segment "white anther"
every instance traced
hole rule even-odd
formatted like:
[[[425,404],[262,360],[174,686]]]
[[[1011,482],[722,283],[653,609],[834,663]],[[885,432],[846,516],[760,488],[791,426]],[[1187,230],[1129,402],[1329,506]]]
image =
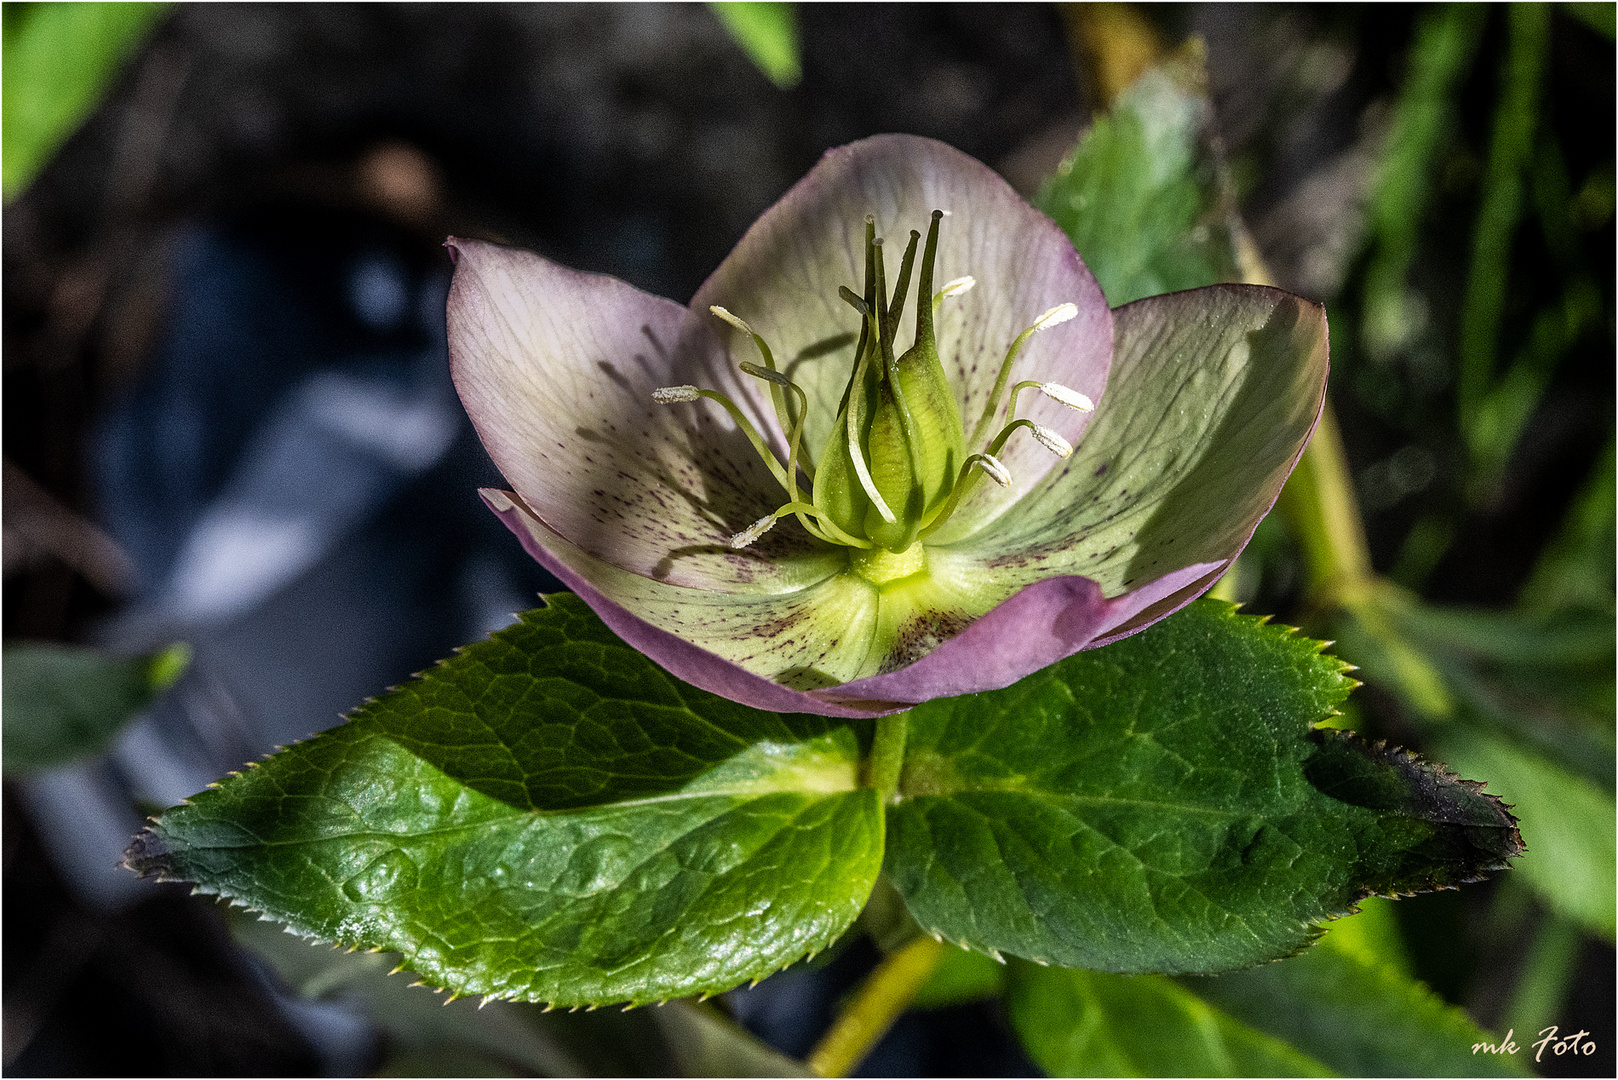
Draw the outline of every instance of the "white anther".
[[[1056,306],[1042,314],[1030,328],[1035,331],[1042,331],[1070,320],[1076,317],[1078,313],[1078,309],[1075,304],[1070,302]]]
[[[1039,389],[1042,394],[1060,404],[1078,411],[1087,412],[1094,411],[1094,402],[1087,396],[1063,385],[1050,382],[1046,382],[1039,385]]]
[[[976,285],[976,280],[973,276],[967,275],[952,280],[944,284],[937,294],[940,299],[961,295],[970,290]]]
[[[668,404],[695,401],[700,397],[699,388],[689,385],[680,385],[654,389],[652,393],[653,401],[660,404]]]
[[[742,332],[750,335],[754,333],[752,329],[746,322],[723,307],[713,304],[709,309],[711,313],[723,320]]]
[[[793,386],[790,379],[780,372],[772,370],[750,362],[742,362],[737,366],[746,374],[783,386]]]
[[[740,550],[749,546],[770,530],[777,520],[773,513],[760,519],[745,529],[730,538],[729,545],[734,549]]]
[[[979,457],[977,463],[990,478],[1002,486],[1010,486],[1012,482],[1011,474],[1000,461],[992,455],[985,453]]]
[[[1030,429],[1033,436],[1038,442],[1059,457],[1066,458],[1070,456],[1073,448],[1069,442],[1055,431],[1042,425],[1034,424]]]

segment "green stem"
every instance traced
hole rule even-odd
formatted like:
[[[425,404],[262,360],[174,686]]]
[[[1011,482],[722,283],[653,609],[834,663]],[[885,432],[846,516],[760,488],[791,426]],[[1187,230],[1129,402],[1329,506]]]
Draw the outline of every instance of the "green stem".
[[[875,736],[869,763],[869,784],[880,793],[883,803],[897,802],[898,784],[904,756],[908,718],[908,711],[877,718]]]
[[[1279,506],[1289,522],[1304,554],[1310,590],[1316,603],[1324,607],[1351,606],[1369,590],[1373,579],[1369,551],[1335,415],[1328,401],[1312,440],[1280,495]]]
[[[864,1058],[915,998],[943,956],[944,945],[923,935],[884,959],[859,988],[853,998],[805,1061],[811,1071],[822,1077],[847,1076]]]
[[[1314,434],[1279,497],[1277,507],[1287,519],[1304,555],[1311,599],[1317,607],[1328,610],[1339,605],[1354,607],[1374,592],[1376,584],[1365,531],[1334,410],[1328,398]],[[1238,235],[1238,264],[1245,282],[1274,286],[1274,281],[1249,235],[1244,231]]]

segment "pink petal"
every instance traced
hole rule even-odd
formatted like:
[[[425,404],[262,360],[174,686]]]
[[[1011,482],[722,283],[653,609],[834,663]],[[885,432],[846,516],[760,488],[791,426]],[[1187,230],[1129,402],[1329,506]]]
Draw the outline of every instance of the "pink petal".
[[[652,390],[674,384],[712,385],[715,373],[675,354],[674,343],[686,309],[608,277],[569,270],[533,254],[471,240],[449,240],[457,264],[447,309],[452,376],[469,415],[496,466],[547,526],[579,547],[633,573],[695,587],[765,591],[796,589],[828,572],[813,557],[824,546],[796,530],[778,530],[754,551],[736,552],[726,539],[784,500],[783,491],[729,418],[708,402],[670,406],[653,403]]]
[[[815,692],[828,700],[849,702],[877,699],[912,703],[1002,688],[1073,654],[1129,635],[1185,605],[1212,585],[1225,564],[1188,566],[1113,600],[1107,600],[1094,580],[1077,576],[1049,578],[1026,587],[917,662],[895,672],[863,679]]]

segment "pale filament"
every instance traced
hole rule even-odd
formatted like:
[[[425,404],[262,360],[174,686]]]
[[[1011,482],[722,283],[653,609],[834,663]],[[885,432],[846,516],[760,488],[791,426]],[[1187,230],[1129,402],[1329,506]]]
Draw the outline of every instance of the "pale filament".
[[[989,429],[999,411],[1000,403],[1011,375],[1012,366],[1024,345],[1034,334],[1059,325],[1076,317],[1078,310],[1075,304],[1069,302],[1055,306],[1042,314],[1012,342],[1002,362],[998,376],[981,415],[967,441],[968,445],[976,444]]]
[[[1094,404],[1088,396],[1059,384],[1034,380],[1026,380],[1013,385],[1007,412],[1008,417],[1015,417],[1017,413],[1017,398],[1023,389],[1036,389],[1044,396],[1075,411],[1086,412],[1094,411]]]

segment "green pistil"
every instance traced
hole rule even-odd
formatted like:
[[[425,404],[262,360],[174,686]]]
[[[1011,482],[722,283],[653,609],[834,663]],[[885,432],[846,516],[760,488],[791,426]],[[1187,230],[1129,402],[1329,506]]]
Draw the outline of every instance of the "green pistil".
[[[914,544],[897,553],[881,548],[850,553],[850,565],[859,575],[879,587],[922,573],[927,568],[924,545]]]
[[[768,532],[781,517],[792,515],[815,538],[850,548],[850,570],[882,592],[908,589],[928,571],[922,542],[944,525],[976,488],[984,472],[1002,486],[1012,479],[996,456],[1019,426],[1053,452],[1065,457],[1071,449],[1058,433],[1016,416],[1017,395],[1032,388],[1069,407],[1087,411],[1092,405],[1082,393],[1028,379],[1013,385],[1004,425],[986,445],[978,440],[993,428],[1018,355],[1032,334],[1074,317],[1077,307],[1065,303],[1046,312],[1011,342],[971,438],[966,439],[954,396],[940,362],[935,335],[935,310],[943,298],[971,288],[971,278],[958,279],[933,292],[941,210],[932,212],[917,281],[915,336],[910,349],[896,356],[896,338],[908,297],[921,234],[913,229],[890,297],[881,245],[873,217],[867,216],[864,294],[840,286],[838,294],[854,308],[860,319],[854,366],[839,404],[838,421],[818,458],[812,462],[801,446],[809,400],[803,389],[778,368],[767,342],[739,317],[716,305],[711,312],[753,339],[763,365],[741,362],[741,371],[765,383],[788,448],[784,466],[740,408],[721,393],[686,385],[655,390],[653,399],[665,405],[707,397],[726,409],[783,488],[786,502],[731,538],[732,547],[746,548]],[[982,445],[981,452],[963,456],[968,445]],[[806,478],[812,494],[805,496],[799,474]]]
[[[893,301],[885,318],[886,331],[883,349],[885,357],[891,357],[893,353],[893,344],[906,302],[914,259],[920,236],[919,232],[912,229],[908,246],[902,261],[900,273],[894,290]]]
[[[935,307],[942,298],[933,294],[933,282],[938,233],[943,211],[935,209],[932,213],[922,263],[918,292],[916,344],[933,344],[935,340],[934,321]]]
[[[864,495],[885,523],[895,523],[897,519],[876,487],[861,440],[866,424],[867,400],[864,386],[874,352],[880,363],[880,326],[877,299],[877,268],[878,248],[876,243],[874,218],[868,216],[866,220],[866,293],[863,301],[866,317],[855,368],[844,396],[847,403],[844,430],[848,459]]]
[[[914,490],[923,459],[914,419],[899,379],[893,345],[899,314],[903,308],[919,234],[913,230],[895,291],[892,306],[888,305],[881,243],[880,239],[873,240],[876,286],[878,328],[885,379],[879,390],[878,401],[880,408],[884,391],[891,397],[893,410],[898,421],[908,462],[907,476],[911,481],[912,494],[905,502],[921,502]],[[897,531],[897,540],[885,545],[894,551],[903,551],[913,544],[920,525],[919,515],[924,506],[902,505],[903,527]],[[887,532],[878,525],[867,531]]]

